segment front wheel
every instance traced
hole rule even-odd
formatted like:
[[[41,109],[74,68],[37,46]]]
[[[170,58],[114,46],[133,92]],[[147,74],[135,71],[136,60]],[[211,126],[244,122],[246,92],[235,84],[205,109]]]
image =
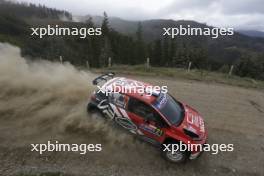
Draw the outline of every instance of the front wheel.
[[[161,151],[164,158],[169,161],[175,163],[182,163],[186,162],[186,161],[188,158],[188,152],[184,151],[180,151],[180,150],[174,152],[170,151],[164,151],[162,147],[162,151]],[[174,143],[169,143],[172,144],[176,144]]]

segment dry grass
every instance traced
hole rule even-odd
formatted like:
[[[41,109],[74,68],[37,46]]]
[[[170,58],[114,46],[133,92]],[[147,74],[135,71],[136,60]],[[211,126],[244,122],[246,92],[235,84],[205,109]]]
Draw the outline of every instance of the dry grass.
[[[129,66],[127,65],[114,65],[114,66],[110,68],[92,69],[92,72],[98,73],[109,72],[114,72],[120,74],[133,75],[148,76],[152,76],[174,78],[186,80],[195,80],[203,82],[216,83],[231,85],[243,87],[248,88],[264,89],[264,81],[256,80],[255,80],[251,78],[244,78],[236,76],[230,76],[227,74],[215,72],[204,71],[196,70],[192,70],[189,72],[186,70],[178,68],[153,67],[151,67],[148,69],[145,68],[144,65]]]

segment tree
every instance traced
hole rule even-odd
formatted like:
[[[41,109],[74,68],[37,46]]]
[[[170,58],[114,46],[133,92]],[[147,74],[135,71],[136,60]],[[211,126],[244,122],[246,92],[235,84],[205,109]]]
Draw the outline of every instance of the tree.
[[[242,57],[242,58],[236,66],[237,67],[236,72],[237,75],[244,77],[248,77],[259,78],[259,77],[263,71],[261,67],[264,66],[259,62],[255,62],[259,59],[253,57],[251,58],[248,56],[244,56],[246,57]]]
[[[175,40],[176,39],[171,39],[170,41],[169,52],[169,56],[168,61],[169,65],[173,66],[173,62],[175,59],[177,47]]]
[[[185,67],[187,62],[189,59],[189,55],[185,44],[182,44],[181,46],[177,48],[175,56],[173,59],[173,65],[177,67]]]
[[[164,65],[167,66],[169,65],[169,59],[170,61],[169,54],[170,54],[169,51],[169,41],[167,40],[169,40],[166,36],[163,40],[162,51],[162,62],[161,62],[164,67]]]
[[[136,34],[137,41],[142,42],[142,26],[141,22],[138,22],[138,24]]]
[[[103,46],[101,50],[101,53],[99,59],[100,66],[106,66],[108,61],[108,58],[111,57],[112,53],[111,52],[110,33],[109,24],[108,16],[106,12],[103,13],[104,17],[101,28],[102,30],[102,36]]]
[[[203,48],[198,48],[200,49],[197,49],[193,52],[195,52],[194,56],[195,58],[193,60],[194,64],[193,65],[197,68],[198,68],[202,76],[203,76],[204,72],[204,70],[208,69],[208,54],[207,50]]]
[[[153,65],[160,66],[161,66],[162,50],[162,44],[160,38],[158,41],[157,39],[154,43],[153,56],[153,60],[152,58],[153,62]]]
[[[109,32],[109,21],[108,16],[106,12],[104,12],[103,15],[104,16],[103,21],[101,27],[102,31],[102,35],[104,36],[108,36]]]
[[[136,63],[143,63],[141,62],[145,60],[146,53],[145,55],[145,46],[144,42],[142,38],[142,25],[140,21],[138,24],[138,25],[136,33]]]
[[[90,27],[94,27],[94,25],[92,17],[89,17],[86,21],[85,19],[85,23]]]

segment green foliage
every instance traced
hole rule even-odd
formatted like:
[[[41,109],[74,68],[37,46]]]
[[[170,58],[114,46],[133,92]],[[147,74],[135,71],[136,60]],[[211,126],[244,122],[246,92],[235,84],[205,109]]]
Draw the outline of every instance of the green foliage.
[[[231,68],[227,65],[223,65],[218,71],[222,73],[228,73],[230,69]]]
[[[264,79],[264,55],[259,55],[259,56],[251,58],[250,57],[246,57],[242,58],[240,62],[236,65],[236,74],[242,77],[250,77],[258,79]]]
[[[142,60],[143,62],[146,58],[145,44],[142,37],[143,28],[141,22],[139,22],[138,25],[136,33],[135,50],[135,56],[136,60],[134,60],[133,64],[142,64]]]
[[[109,32],[109,22],[108,17],[106,12],[105,11],[103,15],[104,15],[103,23],[102,21],[102,27],[101,25],[103,35],[108,36]]]
[[[72,19],[72,15],[68,12],[66,11],[49,8],[48,8],[43,5],[37,5],[30,3],[14,3],[10,1],[1,1],[0,4],[0,15],[4,14],[8,14],[10,15],[14,14],[19,17],[24,18],[36,17],[37,18],[46,18],[59,19],[63,17],[65,17],[70,20]]]
[[[152,40],[144,40],[152,32],[149,28],[156,30],[156,22],[150,20],[148,24],[139,22],[135,34],[136,37],[127,36],[116,31],[110,26],[108,15],[104,11],[104,18],[101,26],[102,32],[102,36],[89,36],[85,39],[81,39],[76,36],[46,36],[41,39],[30,35],[30,27],[37,26],[58,25],[61,27],[96,27],[91,18],[87,19],[84,23],[68,22],[59,20],[63,17],[69,20],[72,18],[69,12],[48,8],[44,6],[31,4],[5,2],[1,1],[0,6],[0,42],[8,42],[21,47],[22,54],[33,58],[41,58],[50,60],[59,61],[60,55],[66,61],[78,66],[85,66],[88,60],[91,67],[103,67],[107,66],[108,57],[112,57],[112,64],[127,64],[132,65],[145,64],[147,56],[149,57],[151,66],[162,67],[170,67],[187,68],[189,62],[192,62],[192,69],[200,70],[201,74],[203,75],[204,70],[219,70],[226,73],[227,65],[235,65],[234,74],[244,77],[251,77],[257,79],[264,79],[264,41],[261,39],[256,39],[248,38],[238,35],[228,38],[223,37],[213,40],[204,36],[188,37],[176,37],[175,39],[167,38]],[[188,21],[181,21],[181,23],[191,23]],[[165,23],[160,20],[160,24]],[[172,75],[169,71],[168,75]],[[199,25],[195,23],[192,25]]]

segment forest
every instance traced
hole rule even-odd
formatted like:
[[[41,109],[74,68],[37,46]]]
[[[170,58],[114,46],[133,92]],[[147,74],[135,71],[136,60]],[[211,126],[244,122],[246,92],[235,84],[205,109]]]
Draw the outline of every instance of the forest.
[[[153,37],[146,39],[150,29],[146,27],[146,22],[137,22],[136,30],[133,36],[118,32],[112,27],[107,13],[103,12],[103,19],[100,25],[94,23],[92,17],[87,18],[84,22],[74,22],[72,14],[66,11],[46,7],[42,5],[38,5],[25,3],[16,3],[0,0],[0,42],[8,42],[21,48],[22,55],[32,59],[39,58],[58,61],[60,56],[66,61],[77,66],[85,66],[89,62],[90,67],[106,67],[110,56],[114,64],[135,65],[144,64],[147,58],[150,58],[150,65],[156,67],[169,67],[184,68],[188,67],[188,63],[192,61],[192,68],[211,71],[227,72],[233,64],[234,68],[234,74],[243,77],[248,77],[264,80],[264,39],[248,37],[237,33],[231,37],[225,36],[214,39],[204,36],[195,37],[185,36],[177,37],[173,39],[164,37]],[[90,36],[84,39],[74,36],[47,36],[41,39],[35,36],[31,36],[30,27],[44,27],[48,25],[59,25],[63,27],[87,27],[101,27],[102,31],[102,36]],[[207,26],[202,24],[196,23],[200,25]]]

